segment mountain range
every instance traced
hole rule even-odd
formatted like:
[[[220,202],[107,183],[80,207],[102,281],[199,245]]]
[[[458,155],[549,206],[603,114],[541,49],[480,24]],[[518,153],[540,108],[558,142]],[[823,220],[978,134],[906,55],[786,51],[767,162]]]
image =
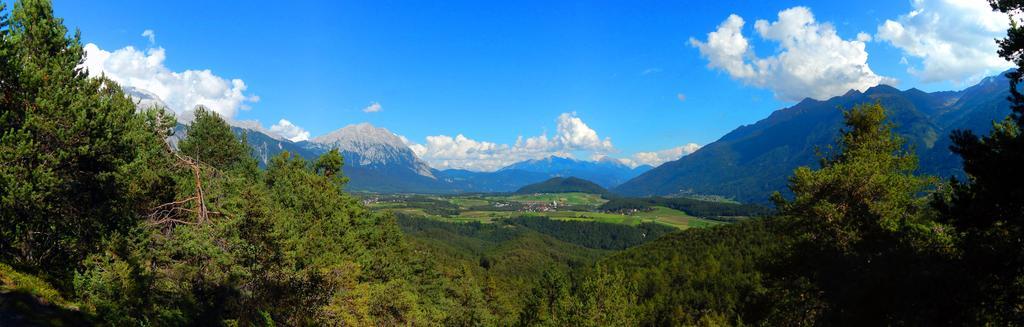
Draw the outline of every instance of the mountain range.
[[[365,123],[347,126],[307,141],[294,142],[269,132],[252,123],[234,122],[232,129],[239,134],[244,134],[260,164],[265,165],[272,156],[286,150],[310,160],[333,148],[339,149],[345,160],[344,173],[351,179],[348,188],[352,191],[418,193],[512,192],[524,186],[557,177],[575,177],[590,181],[617,194],[635,196],[715,195],[743,202],[767,203],[768,195],[777,190],[785,190],[786,179],[797,166],[816,166],[819,153],[835,142],[843,123],[842,111],[858,104],[879,102],[888,110],[896,131],[919,156],[921,173],[944,177],[962,175],[959,158],[949,151],[949,133],[956,129],[969,129],[986,134],[993,121],[1004,118],[1009,112],[1007,79],[1001,74],[981,80],[978,84],[959,91],[925,92],[914,88],[902,91],[887,85],[874,86],[863,92],[852,90],[843,95],[824,100],[806,99],[790,107],[777,110],[766,118],[750,125],[741,126],[695,152],[657,167],[643,166],[632,168],[612,158],[589,161],[554,156],[518,162],[492,172],[480,172],[456,169],[439,170],[431,167],[416,155],[399,136],[386,129]],[[161,104],[160,100],[144,90],[130,89],[128,93],[148,104]],[[173,143],[185,134],[185,126],[179,126]]]
[[[785,189],[787,179],[795,168],[801,166],[817,167],[817,154],[835,142],[843,123],[843,110],[864,103],[879,103],[887,109],[890,121],[895,124],[895,130],[919,156],[920,172],[945,178],[962,175],[960,159],[949,150],[950,142],[948,135],[955,129],[970,129],[982,134],[990,131],[992,121],[1000,120],[1010,112],[1008,100],[1008,81],[1002,74],[984,79],[977,84],[961,91],[927,92],[912,88],[904,91],[885,85],[876,86],[861,92],[854,90],[824,101],[806,99],[791,107],[776,111],[766,118],[751,125],[742,126],[691,154],[653,169],[613,189],[615,193],[632,196],[701,194],[722,196],[744,202],[766,202],[773,191]]]
[[[487,192],[513,192],[524,186],[557,177],[577,177],[595,181],[603,187],[613,187],[650,169],[647,165],[632,168],[614,159],[604,159],[596,161],[585,161],[555,156],[518,162],[493,172],[479,172],[457,169],[438,170],[431,167],[417,156],[397,135],[386,129],[365,123],[350,125],[307,141],[292,142],[246,122],[232,122],[232,130],[239,135],[244,135],[260,165],[265,167],[270,158],[284,151],[312,160],[327,151],[337,148],[344,158],[343,172],[350,180],[347,188],[351,191],[408,193],[464,193]],[[172,145],[185,136],[187,132],[186,125],[179,125],[174,135],[169,141]]]

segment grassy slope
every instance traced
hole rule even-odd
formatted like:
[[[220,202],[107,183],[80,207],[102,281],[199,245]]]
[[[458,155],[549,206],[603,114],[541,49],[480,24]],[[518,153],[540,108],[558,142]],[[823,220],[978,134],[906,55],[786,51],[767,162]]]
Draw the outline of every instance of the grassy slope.
[[[18,271],[8,265],[0,263],[0,326],[76,326],[87,325],[87,316],[79,310],[78,304],[64,299],[56,288],[40,278],[29,274]]]

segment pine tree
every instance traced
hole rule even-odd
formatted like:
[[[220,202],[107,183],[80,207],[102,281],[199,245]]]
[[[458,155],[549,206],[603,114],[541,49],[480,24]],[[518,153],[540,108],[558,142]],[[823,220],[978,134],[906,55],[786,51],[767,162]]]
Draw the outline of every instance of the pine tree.
[[[101,240],[109,234],[126,231],[140,219],[139,204],[148,202],[142,196],[162,193],[148,189],[162,184],[140,184],[136,174],[143,174],[149,165],[144,161],[159,159],[145,154],[158,145],[156,133],[136,111],[134,104],[112,80],[90,77],[79,66],[83,61],[83,50],[77,33],[70,37],[60,18],[54,17],[50,1],[27,0],[16,2],[9,20],[3,21],[0,69],[0,126],[0,217],[0,258],[32,270],[45,270],[47,274],[67,277],[85,255],[98,249]],[[142,191],[129,195],[130,187]]]
[[[893,124],[886,122],[885,109],[878,104],[864,104],[844,113],[847,125],[833,153],[823,156],[820,169],[798,168],[788,182],[795,198],[786,201],[778,192],[774,196],[782,219],[788,220],[794,244],[784,259],[773,269],[782,286],[778,294],[790,294],[779,300],[782,304],[778,324],[787,321],[813,321],[826,324],[883,325],[948,323],[955,311],[941,295],[951,291],[934,272],[941,271],[944,256],[943,227],[933,221],[925,196],[935,179],[915,175],[916,157],[904,147],[901,138],[893,133]]]
[[[337,148],[331,150],[321,155],[313,164],[313,171],[317,174],[324,176],[333,181],[338,185],[339,189],[343,187],[348,182],[348,178],[342,175],[342,168],[344,164],[344,160]]]
[[[230,126],[217,113],[199,105],[194,112],[194,119],[187,129],[186,137],[178,144],[180,152],[192,158],[221,170],[227,170],[249,161],[251,152],[244,140],[239,140],[232,131]]]
[[[1017,70],[1008,73],[1012,113],[1002,121],[994,123],[989,135],[980,137],[969,130],[955,131],[951,136],[953,144],[950,149],[962,158],[966,180],[952,179],[949,195],[934,202],[944,220],[950,222],[963,234],[960,243],[963,253],[963,266],[968,272],[970,284],[963,286],[971,291],[967,300],[974,304],[972,309],[979,319],[998,324],[1024,324],[1024,97],[1018,88],[1024,74],[1024,28],[1016,20],[1024,6],[1024,2],[1017,0],[990,0],[993,9],[1010,15],[1010,27],[1005,38],[997,41],[1000,56],[1017,65]]]

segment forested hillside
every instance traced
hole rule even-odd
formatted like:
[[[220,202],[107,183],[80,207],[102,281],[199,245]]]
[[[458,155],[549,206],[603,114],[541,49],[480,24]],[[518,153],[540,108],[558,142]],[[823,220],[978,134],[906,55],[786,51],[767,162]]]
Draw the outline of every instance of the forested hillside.
[[[561,177],[555,177],[539,183],[526,185],[515,192],[519,194],[544,193],[569,193],[576,192],[592,194],[608,194],[608,191],[602,187],[589,181],[574,177],[563,178]]]

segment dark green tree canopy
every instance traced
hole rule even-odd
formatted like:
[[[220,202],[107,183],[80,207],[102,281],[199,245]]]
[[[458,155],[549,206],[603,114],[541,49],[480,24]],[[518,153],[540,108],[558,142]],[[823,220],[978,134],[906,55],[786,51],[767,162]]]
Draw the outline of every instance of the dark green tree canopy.
[[[230,126],[216,113],[200,106],[194,110],[194,120],[188,128],[186,137],[177,146],[182,153],[202,162],[223,170],[229,169],[247,161],[250,157],[250,150],[245,140],[239,140],[232,131]]]
[[[969,307],[974,314],[987,317],[996,324],[1021,324],[1024,320],[1024,97],[1018,88],[1024,74],[1024,27],[1017,22],[1024,8],[1024,0],[990,0],[993,9],[1010,15],[1010,27],[1005,38],[997,41],[1000,56],[1017,65],[1017,69],[1007,74],[1010,79],[1009,89],[1012,113],[1001,122],[994,122],[991,134],[980,137],[969,130],[960,130],[953,133],[951,150],[962,158],[966,181],[952,179],[950,191],[936,198],[935,207],[941,212],[941,218],[956,227],[963,235],[960,241],[963,263],[970,283],[964,287],[970,291],[965,298],[976,305]]]
[[[68,274],[85,254],[96,249],[105,235],[126,230],[140,218],[137,204],[148,203],[143,194],[155,195],[149,185],[141,184],[144,175],[161,180],[146,167],[158,165],[149,160],[158,160],[164,145],[145,117],[136,114],[134,105],[117,84],[107,79],[89,77],[78,67],[82,62],[83,51],[77,35],[69,37],[61,19],[54,17],[49,1],[17,1],[8,21],[3,13],[0,47],[3,57],[0,67],[0,126],[0,223],[0,258],[35,269],[46,269],[56,275]]]
[[[815,170],[805,167],[798,168],[790,179],[790,188],[795,195],[792,201],[783,200],[778,193],[774,196],[781,215],[799,217],[804,220],[802,224],[817,242],[842,249],[848,249],[863,239],[899,230],[919,221],[924,203],[920,197],[930,183],[929,179],[915,176],[916,157],[903,146],[903,142],[892,130],[893,126],[886,121],[885,109],[880,104],[866,104],[855,107],[844,114],[848,128],[842,131],[840,140],[834,149],[834,153],[825,155],[821,160],[821,169]]]

